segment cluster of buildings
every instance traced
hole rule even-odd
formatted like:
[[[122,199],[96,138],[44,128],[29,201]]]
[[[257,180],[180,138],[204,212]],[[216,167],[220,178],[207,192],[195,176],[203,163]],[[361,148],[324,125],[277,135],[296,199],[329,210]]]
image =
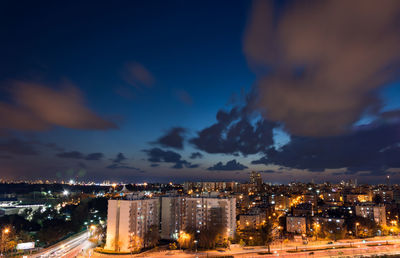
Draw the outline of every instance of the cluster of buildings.
[[[244,231],[251,232],[267,221],[274,221],[278,226],[280,236],[297,235],[313,235],[319,227],[326,225],[335,225],[342,230],[346,227],[346,234],[357,236],[357,225],[349,223],[361,218],[372,222],[379,226],[384,226],[397,224],[399,214],[400,194],[400,187],[393,185],[357,185],[356,181],[343,182],[336,184],[292,183],[288,185],[273,185],[263,183],[260,173],[252,172],[248,183],[226,182],[186,182],[179,191],[173,190],[161,192],[148,192],[144,191],[130,192],[125,189],[118,193],[118,198],[110,199],[108,206],[108,216],[107,233],[105,249],[119,251],[129,251],[133,235],[144,239],[149,227],[155,227],[159,230],[161,239],[176,240],[184,231],[189,228],[198,232],[207,227],[219,226],[227,237],[232,239]]]
[[[160,238],[170,240],[176,240],[182,232],[190,228],[198,232],[208,227],[220,227],[225,233],[226,237],[233,238],[236,230],[236,201],[234,197],[215,197],[199,196],[193,197],[189,195],[177,196],[165,196],[151,197],[143,195],[138,195],[128,194],[122,199],[113,199],[108,201],[107,235],[106,240],[105,249],[123,252],[129,251],[131,247],[132,237],[135,236],[145,240],[146,234],[151,227],[156,226],[160,231]]]

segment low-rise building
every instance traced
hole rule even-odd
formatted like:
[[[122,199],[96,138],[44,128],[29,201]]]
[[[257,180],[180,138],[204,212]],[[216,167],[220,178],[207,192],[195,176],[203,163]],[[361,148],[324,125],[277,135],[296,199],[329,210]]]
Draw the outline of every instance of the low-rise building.
[[[286,219],[286,230],[287,232],[301,234],[306,233],[307,228],[306,217],[291,216],[287,216]]]
[[[370,218],[370,219],[375,221],[378,225],[386,225],[386,210],[384,205],[379,205],[371,203],[366,203],[364,204],[360,204],[356,206],[356,215],[359,216],[366,218]]]

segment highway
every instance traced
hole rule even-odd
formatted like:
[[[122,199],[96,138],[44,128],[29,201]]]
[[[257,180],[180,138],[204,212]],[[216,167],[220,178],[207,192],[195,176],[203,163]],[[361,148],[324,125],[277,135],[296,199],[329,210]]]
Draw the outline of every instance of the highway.
[[[46,257],[61,257],[70,258],[75,257],[84,250],[84,251],[88,249],[93,246],[89,240],[89,231],[84,232],[76,235],[58,243],[44,250],[39,253],[28,256],[33,258]]]
[[[283,245],[282,248],[275,245],[271,247],[272,254],[266,254],[267,248],[263,246],[255,247],[254,248],[250,247],[247,249],[233,245],[231,250],[221,251],[200,251],[196,253],[178,250],[169,250],[149,251],[139,254],[133,256],[136,257],[170,257],[170,256],[186,258],[203,257],[234,256],[235,257],[285,257],[289,258],[296,257],[321,257],[325,258],[342,257],[346,256],[349,257],[368,257],[385,254],[396,255],[400,254],[400,239],[388,239],[386,240],[375,240],[363,241],[357,240],[345,243],[322,244],[308,245],[307,246],[301,245],[297,246],[298,251],[307,249],[308,251],[301,252],[293,252],[297,248],[294,246],[287,246]],[[91,258],[98,258],[113,257],[112,255],[93,253]],[[120,257],[133,257],[130,255],[117,255]],[[84,255],[80,257],[89,257]],[[325,248],[331,248],[329,249],[322,250]],[[386,245],[387,242],[391,245]]]

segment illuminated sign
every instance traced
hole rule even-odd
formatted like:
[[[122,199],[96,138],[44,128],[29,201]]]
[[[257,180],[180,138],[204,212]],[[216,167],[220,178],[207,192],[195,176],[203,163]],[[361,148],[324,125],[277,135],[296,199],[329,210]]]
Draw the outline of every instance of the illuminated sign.
[[[31,249],[35,247],[35,242],[25,242],[27,243],[23,243],[17,244],[16,249],[19,250]]]

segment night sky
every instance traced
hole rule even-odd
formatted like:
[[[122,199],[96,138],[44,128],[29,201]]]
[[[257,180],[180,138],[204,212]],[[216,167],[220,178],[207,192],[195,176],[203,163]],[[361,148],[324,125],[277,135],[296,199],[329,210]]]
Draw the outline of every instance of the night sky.
[[[400,3],[396,0],[268,1],[68,1],[5,1],[0,5],[0,179],[48,179],[67,180],[74,178],[99,182],[106,179],[130,182],[182,182],[186,180],[247,180],[249,171],[261,171],[265,182],[286,183],[293,181],[337,181],[357,178],[359,182],[371,183],[384,182],[386,176],[390,174],[392,182],[400,182]]]

